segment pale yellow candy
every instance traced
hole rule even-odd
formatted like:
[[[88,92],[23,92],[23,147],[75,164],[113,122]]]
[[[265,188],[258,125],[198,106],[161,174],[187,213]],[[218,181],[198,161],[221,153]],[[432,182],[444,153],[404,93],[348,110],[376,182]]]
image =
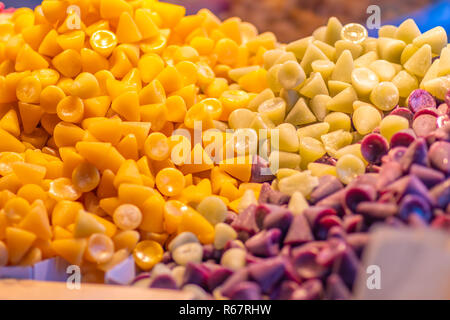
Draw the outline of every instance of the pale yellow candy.
[[[294,89],[290,90],[282,89],[279,94],[279,96],[285,100],[286,104],[286,110],[288,114],[289,112],[297,102],[298,101],[300,97],[300,93],[296,90]]]
[[[343,27],[339,20],[335,17],[331,17],[328,21],[326,28],[325,37],[325,42],[331,45],[334,45],[337,41],[342,39],[342,29]]]
[[[337,130],[332,132],[325,134],[321,136],[321,140],[325,148],[325,149],[329,155],[334,156],[337,151],[343,147],[348,145],[352,143],[353,137],[351,133],[343,130]]]
[[[364,158],[361,152],[361,144],[357,143],[355,143],[350,145],[349,145],[342,148],[337,151],[335,155],[336,159],[340,159],[341,158],[347,154],[351,154],[357,157],[363,161],[366,166],[367,164],[367,162]]]
[[[375,87],[379,83],[379,79],[377,74],[368,68],[357,68],[352,71],[351,78],[352,84],[356,91],[360,96],[366,96],[370,94],[370,93]]]
[[[337,176],[336,169],[337,168],[333,165],[329,165],[321,163],[317,163],[313,162],[308,164],[307,168],[311,173],[313,176],[320,177],[327,175],[330,175]]]
[[[350,116],[345,113],[341,112],[331,112],[324,118],[324,122],[328,123],[330,127],[329,128],[330,132],[342,129],[342,130],[346,131],[350,131],[351,127],[351,120]]]
[[[370,100],[375,106],[381,110],[386,111],[392,110],[399,102],[399,92],[396,86],[391,82],[380,82],[373,90],[370,95]]]
[[[326,95],[317,95],[310,100],[310,109],[318,121],[323,121],[323,120],[327,114],[328,113],[327,104],[332,98],[330,96]]]
[[[287,122],[294,125],[302,125],[312,123],[316,121],[316,118],[312,111],[309,109],[304,99],[302,98],[301,97],[290,111],[286,117],[285,122]]]
[[[318,186],[319,182],[317,177],[312,176],[309,171],[304,171],[282,179],[278,183],[278,187],[281,192],[292,196],[296,192],[300,192],[303,196],[307,197],[311,193],[314,188]]]
[[[274,65],[276,60],[283,54],[285,53],[285,51],[281,49],[274,49],[264,52],[263,57],[263,64],[264,68],[268,70]]]
[[[240,108],[235,110],[230,113],[228,120],[229,127],[232,129],[245,128],[249,128],[254,119],[256,115],[255,112],[251,111],[252,110]]]
[[[310,206],[302,193],[297,191],[293,193],[289,201],[288,205],[288,209],[295,215],[301,215],[305,209],[306,209]]]
[[[361,56],[355,60],[354,61],[354,67],[357,68],[365,67],[369,67],[370,64],[375,61],[378,60],[378,56],[377,51],[369,51]]]
[[[286,109],[286,103],[283,99],[279,98],[274,98],[265,101],[261,104],[260,104],[258,108],[258,112],[266,117],[270,120],[276,125],[281,124],[283,121],[285,117]]]
[[[295,61],[288,61],[284,62],[278,70],[278,74],[277,77],[280,84],[284,89],[292,89],[300,85],[304,81],[306,77],[305,73],[300,65]]]
[[[353,58],[351,52],[348,50],[344,50],[337,60],[336,63],[335,67],[331,76],[331,80],[335,80],[344,82],[351,83],[351,74],[353,70],[354,67],[353,62]]]
[[[417,79],[418,78],[404,70],[402,70],[392,79],[392,83],[396,86],[399,92],[399,96],[403,98],[405,98],[409,96],[412,91],[418,88],[419,84]]]
[[[450,46],[448,46],[442,50],[441,53],[440,58],[438,75],[440,76],[444,76],[450,74]]]
[[[445,99],[446,95],[450,90],[450,75],[446,75],[448,76],[445,76],[429,80],[424,83],[424,89],[426,90],[438,99],[443,100]]]
[[[344,26],[341,31],[341,38],[348,41],[358,44],[363,42],[368,37],[368,33],[366,28],[360,24],[354,23],[349,23]]]
[[[312,72],[309,78],[305,82],[300,90],[300,94],[308,98],[311,98],[317,95],[322,94],[328,95],[329,93],[325,82],[322,77],[321,73]]]
[[[407,19],[400,24],[396,31],[395,36],[398,39],[403,41],[408,44],[412,42],[416,37],[420,36],[421,33],[417,25],[414,21],[413,19]]]
[[[278,93],[282,88],[282,87],[278,80],[278,73],[282,65],[278,64],[273,66],[268,70],[267,75],[267,82],[269,86],[269,87],[273,92]]]
[[[426,44],[430,46],[432,50],[433,54],[439,55],[442,49],[448,44],[448,40],[446,32],[444,28],[440,26],[438,26],[414,38],[413,43],[416,47],[421,47]]]
[[[281,168],[277,171],[276,176],[278,180],[280,180],[286,177],[288,177],[292,175],[297,173],[299,171],[297,170],[296,170],[288,168]]]
[[[331,98],[332,97],[336,96],[338,94],[348,88],[350,88],[352,87],[351,83],[344,82],[335,80],[329,80],[328,83],[328,87]]]
[[[313,61],[318,60],[329,60],[327,56],[316,46],[314,44],[310,44],[307,48],[304,56],[302,60],[301,61],[301,66],[305,72],[306,75],[309,75],[311,73],[312,69],[311,65]]]
[[[427,71],[430,67],[432,62],[432,49],[429,44],[425,44],[419,49],[405,62],[404,67],[409,73],[416,75],[420,77],[424,77]]]
[[[400,63],[400,59],[402,52],[406,46],[405,42],[401,40],[389,38],[379,38],[378,41],[378,51],[380,55],[381,59],[387,60],[387,61],[395,63]]]
[[[336,111],[348,113],[352,113],[353,109],[353,102],[358,98],[357,94],[353,88],[354,87],[350,87],[346,89],[345,89],[332,98],[331,100],[327,102],[326,106],[328,110],[332,111]]]
[[[299,151],[301,158],[301,168],[306,169],[308,164],[320,158],[325,155],[326,151],[321,141],[310,137],[305,137],[300,140]]]
[[[304,38],[294,41],[290,43],[286,46],[286,51],[288,51],[294,53],[296,57],[299,61],[302,60],[308,47],[314,40],[315,39],[311,36]],[[270,50],[263,54],[266,55],[267,53],[268,52],[273,50]]]
[[[270,88],[267,88],[262,91],[255,97],[250,101],[247,108],[253,111],[257,111],[258,108],[260,104],[261,104],[265,101],[274,98],[275,96],[273,92]]]
[[[402,64],[402,65],[406,63],[406,62],[419,48],[415,46],[412,44],[408,44],[403,51],[401,55],[400,63]]]
[[[330,129],[330,124],[326,122],[321,122],[313,124],[297,129],[297,134],[300,140],[301,139],[305,137],[311,137],[316,139],[320,139],[321,135],[328,133]]]
[[[360,44],[355,43],[347,40],[340,40],[335,43],[336,51],[336,57],[339,58],[345,50],[348,50],[351,54],[352,58],[355,59],[359,57],[363,52],[363,46]]]
[[[375,107],[368,105],[362,105],[355,110],[352,116],[353,124],[358,132],[363,135],[367,134],[373,131],[379,124],[382,118],[380,113]]]
[[[259,70],[259,66],[249,66],[247,67],[243,67],[239,68],[231,69],[228,73],[229,78],[236,82],[238,82],[241,77],[250,73],[251,72]]]
[[[283,123],[276,127],[274,130],[278,130],[279,138],[279,149],[283,151],[290,152],[294,152],[298,151],[299,147],[299,140],[297,135],[295,126],[289,123]]]
[[[376,73],[380,81],[389,81],[395,76],[396,72],[395,68],[390,62],[383,60],[376,60],[369,65],[369,67],[372,71]]]
[[[336,164],[336,169],[337,175],[340,181],[345,184],[348,184],[360,175],[364,174],[365,170],[365,166],[362,160],[355,156],[351,154],[346,154],[339,159]]]
[[[380,123],[380,134],[384,137],[389,141],[394,134],[402,130],[410,128],[409,127],[409,121],[405,118],[400,116],[394,115],[389,115],[382,119]]]
[[[317,72],[321,74],[324,80],[328,80],[332,73],[335,67],[335,65],[332,61],[324,60],[315,60],[317,61],[313,61],[311,65],[313,72]]]
[[[312,35],[313,35],[314,39],[316,39],[320,41],[325,41],[326,35],[326,30],[327,32],[326,26],[321,26],[314,31]]]
[[[336,56],[336,48],[332,46],[331,46],[324,42],[319,40],[315,40],[314,42],[313,40],[313,44],[317,46],[329,59],[334,61]]]
[[[378,33],[378,37],[382,37],[395,38],[395,36],[398,28],[392,25],[384,25],[379,29]]]
[[[283,168],[298,169],[300,168],[301,156],[297,153],[293,153],[281,151],[272,151],[269,157],[269,165],[271,170],[273,174],[276,174],[279,168]]]

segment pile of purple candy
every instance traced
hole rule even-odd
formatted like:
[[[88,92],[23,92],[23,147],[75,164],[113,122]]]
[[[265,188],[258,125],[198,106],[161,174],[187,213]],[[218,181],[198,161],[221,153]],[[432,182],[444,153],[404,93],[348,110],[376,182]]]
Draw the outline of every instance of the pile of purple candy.
[[[252,299],[351,299],[355,280],[361,268],[361,255],[370,237],[370,228],[375,224],[382,223],[397,228],[437,228],[450,233],[450,91],[446,97],[446,101],[438,105],[433,97],[425,90],[415,90],[408,99],[408,108],[397,107],[391,114],[405,116],[410,122],[410,129],[396,133],[389,142],[375,130],[361,141],[361,153],[369,163],[367,171],[345,187],[335,176],[323,176],[308,200],[310,205],[301,215],[294,215],[287,207],[290,197],[272,189],[268,183],[263,184],[257,205],[251,205],[239,215],[230,215],[228,221],[238,234],[238,240],[229,241],[223,250],[217,250],[211,245],[204,245],[202,264],[187,263],[183,274],[181,287],[195,287],[207,297],[222,297],[241,300]],[[144,278],[150,278],[149,286],[155,288],[182,289],[171,273],[164,272],[151,274],[142,274],[136,279],[135,284]],[[234,271],[220,264],[222,254],[233,248],[242,248],[246,251],[245,266]],[[167,251],[163,262],[172,270],[176,265]]]

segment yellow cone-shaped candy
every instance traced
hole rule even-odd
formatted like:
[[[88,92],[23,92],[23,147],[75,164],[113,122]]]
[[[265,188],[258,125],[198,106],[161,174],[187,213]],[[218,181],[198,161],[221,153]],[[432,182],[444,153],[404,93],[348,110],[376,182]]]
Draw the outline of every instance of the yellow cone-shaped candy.
[[[70,263],[76,265],[80,265],[83,259],[83,257],[87,244],[87,239],[62,239],[60,240],[56,240],[52,242],[51,246],[54,251],[55,252],[64,259]]]
[[[251,175],[252,162],[250,156],[239,156],[239,157],[223,160],[219,165],[220,169],[224,171],[243,182],[247,182],[250,181]]]
[[[21,229],[13,227],[7,227],[6,230],[6,242],[8,249],[9,255],[9,259],[12,264],[17,264],[31,247],[37,236],[31,232]]]
[[[106,229],[102,224],[97,221],[93,215],[82,210],[81,209],[78,213],[75,223],[75,227],[73,235],[77,238],[82,238],[87,237],[94,233],[105,233]]]
[[[131,43],[138,42],[143,39],[140,31],[131,14],[127,12],[123,12],[120,16],[119,21],[117,28],[116,33],[117,38],[120,43]]]
[[[34,70],[43,69],[48,68],[49,64],[39,53],[35,51],[27,44],[25,44],[18,53],[16,61],[15,68],[17,71]]]
[[[36,200],[33,204],[30,211],[26,217],[22,221],[19,226],[24,229],[32,232],[39,238],[45,240],[50,240],[52,236],[52,233],[48,216],[44,203],[40,200]]]

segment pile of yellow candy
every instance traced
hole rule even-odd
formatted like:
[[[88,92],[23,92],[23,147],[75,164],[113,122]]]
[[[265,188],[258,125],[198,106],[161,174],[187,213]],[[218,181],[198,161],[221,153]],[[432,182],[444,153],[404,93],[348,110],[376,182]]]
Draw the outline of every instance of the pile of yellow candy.
[[[190,230],[204,244],[214,243],[216,224],[225,221],[228,209],[236,212],[257,199],[261,184],[251,183],[252,157],[247,143],[227,161],[208,152],[210,145],[219,142],[222,148],[215,155],[222,154],[231,145],[239,149],[238,135],[246,131],[267,130],[269,134],[261,145],[271,164],[277,162],[280,168],[273,186],[288,194],[307,197],[321,174],[336,174],[336,168],[313,162],[327,153],[338,158],[348,154],[354,158],[341,161],[344,183],[365,169],[357,141],[380,124],[383,114],[405,100],[413,89],[424,87],[438,97],[450,88],[450,53],[445,32],[439,27],[421,35],[411,20],[400,27],[380,29],[380,38],[345,39],[344,27],[334,18],[310,37],[282,46],[271,32],[259,34],[254,26],[237,18],[221,21],[207,9],[200,10],[196,15],[186,16],[184,7],[153,0],[45,0],[35,10],[20,8],[0,23],[0,265],[29,265],[54,256],[61,256],[72,264],[81,265],[90,281],[101,281],[103,274],[132,254],[141,269],[148,270],[162,260],[165,246],[179,233]],[[270,152],[270,131],[279,130],[279,150]],[[195,140],[196,123],[201,123],[200,139]],[[431,60],[442,51],[441,65]],[[224,131],[228,128],[236,129],[234,135]],[[357,130],[351,133],[351,120]]]

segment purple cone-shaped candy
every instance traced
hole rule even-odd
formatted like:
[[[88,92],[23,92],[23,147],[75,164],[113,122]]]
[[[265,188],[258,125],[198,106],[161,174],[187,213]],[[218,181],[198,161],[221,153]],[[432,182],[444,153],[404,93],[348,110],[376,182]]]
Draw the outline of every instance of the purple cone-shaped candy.
[[[351,298],[351,293],[342,280],[339,275],[335,274],[331,274],[327,279],[326,284],[326,298],[330,300],[347,300]]]
[[[393,161],[385,163],[382,167],[379,174],[379,178],[376,185],[377,190],[381,190],[382,189],[390,184],[395,181],[403,175],[402,166],[397,162]]]
[[[314,189],[310,195],[310,200],[312,203],[316,203],[321,200],[338,191],[342,189],[343,189],[343,185],[339,180],[337,177],[330,175],[326,175],[319,178],[319,185]]]
[[[233,271],[227,268],[220,266],[216,268],[210,273],[210,274],[207,280],[207,285],[208,289],[212,292],[215,288],[219,286],[227,280],[233,273]]]
[[[436,108],[436,102],[432,95],[426,91],[421,89],[415,89],[410,95],[408,99],[408,106],[410,110],[414,113],[415,113],[422,109],[427,108]]]
[[[355,213],[357,205],[361,202],[368,201],[375,201],[377,194],[375,190],[372,186],[366,185],[359,185],[348,188],[344,198],[344,205],[350,212]]]
[[[437,127],[437,117],[433,115],[427,114],[423,114],[414,119],[412,127],[415,133],[418,137],[425,137],[434,131]]]
[[[288,204],[289,200],[290,200],[290,196],[282,193],[278,191],[272,189],[270,185],[267,183],[263,183],[263,184],[260,191],[258,202],[261,203],[267,203],[271,204],[280,205]]]
[[[330,215],[337,215],[337,213],[334,209],[329,207],[321,206],[316,205],[316,206],[309,207],[304,210],[303,213],[308,220],[309,224],[313,227],[324,217]]]
[[[428,166],[427,145],[425,139],[421,138],[418,138],[408,147],[405,153],[401,159],[400,158],[400,163],[404,172],[407,172],[412,164],[414,163],[425,166]]]
[[[430,196],[426,187],[415,175],[409,175],[402,178],[391,184],[386,188],[383,191],[385,197],[390,199],[390,202],[399,202],[405,195],[410,194],[414,194],[424,199],[430,203],[433,203],[433,200]]]
[[[168,289],[172,289],[174,290],[178,289],[177,283],[171,274],[160,274],[153,279],[150,285],[150,288]]]
[[[329,239],[331,240],[327,241],[327,245],[320,251],[319,252],[316,258],[316,262],[322,266],[328,267],[331,266],[334,261],[344,252],[347,247],[346,243],[341,239]]]
[[[363,138],[361,142],[361,154],[368,162],[376,164],[381,163],[381,159],[384,155],[388,153],[389,145],[386,139],[382,135],[374,133],[371,133]]]
[[[387,155],[385,155],[382,159],[382,163],[385,164],[391,162],[391,161],[400,162],[400,160],[403,156],[405,153],[407,149],[408,148],[403,146],[399,146],[397,147],[391,148]]]
[[[287,208],[279,207],[278,206],[278,210],[272,212],[266,216],[265,217],[263,223],[263,228],[266,229],[277,228],[281,230],[283,234],[285,234],[291,224],[293,217],[292,213]]]
[[[346,233],[343,227],[344,226],[333,226],[329,231],[327,237],[327,239],[335,239],[333,238],[340,239],[345,239],[346,235]]]
[[[356,214],[351,214],[349,215],[345,215],[343,219],[343,227],[346,233],[361,232],[364,226],[364,220],[362,215]]]
[[[442,141],[438,141],[433,144],[430,148],[428,156],[433,167],[448,175],[450,174],[450,142]]]
[[[325,216],[319,220],[316,224],[313,229],[313,233],[315,234],[316,239],[320,240],[324,240],[327,239],[329,230],[334,227],[337,226],[342,226],[342,222],[341,218],[335,215],[327,215],[329,216]]]
[[[315,204],[316,206],[332,208],[333,209],[339,214],[343,214],[344,210],[342,204],[342,199],[344,198],[346,191],[345,189],[342,189],[321,200]]]
[[[300,285],[299,289],[294,292],[292,296],[293,301],[294,300],[316,300],[320,299],[323,295],[323,287],[321,281],[316,279],[312,279],[305,282],[301,285]]]
[[[430,115],[435,117],[436,119],[439,115],[439,112],[437,108],[425,108],[418,111],[418,112],[414,114],[413,120],[414,120],[419,117],[423,115]]]
[[[245,242],[245,245],[249,251],[256,256],[269,257],[277,255],[279,252],[279,244],[281,236],[281,231],[278,229],[271,229],[269,230],[264,230],[257,234],[252,237]]]
[[[183,284],[194,284],[204,288],[206,288],[206,283],[209,276],[211,272],[205,265],[189,262],[186,266],[183,279]]]
[[[291,300],[294,292],[295,291],[299,289],[299,287],[298,283],[289,280],[285,280],[274,290],[270,296],[271,301],[272,300]]]
[[[394,134],[391,138],[390,143],[390,147],[393,148],[401,146],[407,147],[416,139],[416,135],[413,129],[405,129]]]
[[[256,213],[257,205],[252,204],[248,207],[241,213],[240,213],[232,223],[231,225],[235,230],[239,232],[243,231],[248,233],[250,235],[256,234],[260,229],[259,228],[256,221]]]
[[[318,278],[322,277],[329,271],[328,267],[321,265],[316,261],[319,251],[317,248],[309,247],[305,248],[301,247],[292,252],[292,259],[293,265],[298,274],[301,278],[306,279]]]
[[[238,283],[235,287],[231,292],[229,296],[231,300],[260,300],[262,299],[260,287],[256,284],[252,282],[245,281],[245,282]]]
[[[231,292],[232,292],[234,287],[235,287],[240,283],[248,280],[248,269],[246,268],[241,268],[226,279],[225,281],[221,286],[220,290],[223,296],[230,297]]]
[[[430,190],[430,195],[434,200],[437,206],[444,209],[445,208],[450,204],[450,178],[437,185]]]
[[[254,155],[252,160],[251,177],[250,182],[261,183],[268,181],[272,181],[275,177],[272,173],[269,166],[269,162],[257,155]]]
[[[356,210],[357,212],[370,219],[374,219],[378,220],[379,219],[383,220],[390,216],[397,214],[398,210],[397,205],[392,203],[371,202],[361,202],[357,205]]]
[[[333,273],[338,274],[349,289],[352,289],[356,276],[360,271],[361,267],[358,258],[355,253],[351,248],[347,248],[340,256],[335,262],[333,268]]]
[[[408,221],[409,215],[414,213],[421,217],[424,221],[429,222],[431,221],[432,215],[431,209],[429,203],[422,198],[416,195],[408,194],[402,200],[399,205],[399,217],[405,221]]]
[[[438,184],[443,181],[444,181],[445,177],[444,173],[441,172],[430,168],[419,165],[413,164],[410,169],[410,173],[416,176],[429,188],[431,188],[437,184]],[[433,161],[433,159],[430,160]]]
[[[259,284],[263,293],[269,293],[274,286],[283,278],[285,271],[285,263],[283,258],[276,258],[266,259],[265,261],[258,263],[253,264],[248,267],[250,277]]]
[[[412,113],[410,109],[401,107],[396,107],[388,114],[393,115],[401,116],[407,119],[411,125],[413,118],[414,114]]]

